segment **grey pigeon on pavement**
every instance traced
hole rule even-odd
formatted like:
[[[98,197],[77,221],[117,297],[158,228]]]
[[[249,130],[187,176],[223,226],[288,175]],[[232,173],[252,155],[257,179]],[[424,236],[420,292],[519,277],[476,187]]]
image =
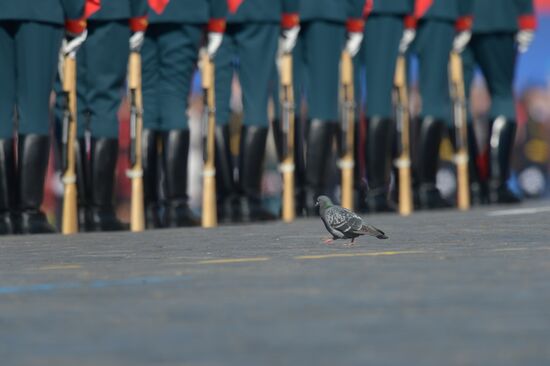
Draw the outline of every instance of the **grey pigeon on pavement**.
[[[355,238],[362,235],[367,235],[374,236],[379,239],[386,239],[388,238],[383,231],[380,230],[373,226],[366,224],[361,217],[349,210],[334,204],[332,202],[327,196],[322,195],[317,198],[317,204],[319,207],[320,216],[326,228],[331,235],[332,233],[332,239],[327,240],[326,243],[336,239],[351,239],[351,244],[353,244]]]

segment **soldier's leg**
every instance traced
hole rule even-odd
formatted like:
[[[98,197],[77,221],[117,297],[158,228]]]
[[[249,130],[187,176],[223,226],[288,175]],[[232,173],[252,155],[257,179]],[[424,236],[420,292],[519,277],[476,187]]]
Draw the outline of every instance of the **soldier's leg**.
[[[515,106],[513,92],[513,84],[515,68],[516,48],[513,33],[496,33],[478,36],[473,46],[476,58],[484,74],[492,101],[490,118],[491,119],[489,135],[490,157],[489,163],[490,183],[490,201],[498,203],[516,203],[520,201],[508,188],[507,183],[510,173],[511,157],[514,145],[516,128]]]
[[[15,231],[14,219],[12,215],[15,208],[15,201],[14,203],[16,184],[14,142],[13,136],[14,132],[13,128],[14,110],[16,99],[16,83],[15,76],[16,72],[15,53],[15,42],[14,37],[15,27],[13,23],[4,22],[0,22],[0,52],[1,56],[0,77],[0,115],[0,235],[13,234]]]
[[[419,61],[419,87],[422,100],[422,106],[417,160],[418,164],[417,176],[419,181],[419,196],[421,208],[431,209],[436,208],[449,207],[448,203],[444,200],[436,186],[436,178],[439,160],[439,148],[445,128],[452,127],[451,108],[449,93],[448,62],[455,31],[453,23],[449,21],[439,20],[426,20],[420,24],[415,42],[415,48]]]
[[[394,210],[388,199],[388,189],[392,167],[392,148],[394,143],[396,127],[392,107],[392,90],[399,42],[403,32],[403,17],[395,16],[377,15],[370,17],[365,26],[365,47],[364,54],[365,60],[367,93],[366,97],[367,119],[367,138],[365,152],[366,167],[369,190],[367,203],[370,212]]]
[[[471,41],[462,54],[464,81],[467,108],[468,114],[467,119],[468,123],[467,127],[469,160],[468,164],[469,168],[469,175],[472,204],[478,204],[487,203],[488,199],[488,188],[485,181],[485,177],[481,173],[477,163],[478,159],[480,158],[478,145],[473,123],[473,119],[469,102],[470,98],[471,86],[474,76],[475,69],[477,65],[475,59],[472,45],[476,42],[477,36],[473,35]],[[453,133],[450,138],[454,141]]]
[[[216,126],[215,162],[216,167],[217,210],[219,222],[228,221],[237,222],[241,220],[241,216],[237,185],[234,179],[234,166],[232,153],[230,147],[231,136],[229,123],[230,113],[230,102],[233,76],[234,72],[234,61],[237,55],[235,34],[238,32],[238,26],[229,24],[227,28],[221,45],[215,57],[215,74]]]
[[[170,227],[199,225],[199,220],[188,206],[187,185],[187,165],[190,133],[189,129],[187,112],[190,87],[198,56],[198,51],[203,31],[201,25],[189,24],[178,24],[176,25],[165,25],[166,29],[158,36],[158,42],[160,62],[159,95],[163,149],[163,164],[165,176],[165,194],[166,198],[165,215],[165,225]]]
[[[18,155],[19,201],[19,208],[21,212],[20,230],[24,233],[49,233],[54,231],[47,221],[45,215],[40,209],[43,198],[44,183],[49,156],[49,100],[54,80],[62,34],[62,27],[41,23],[26,22],[20,24],[15,37],[16,41],[17,85],[17,98],[19,121]]]
[[[306,135],[306,210],[308,215],[315,215],[317,211],[315,205],[318,195],[330,195],[328,183],[334,171],[329,171],[329,164],[331,157],[333,141],[338,127],[338,111],[339,67],[340,57],[345,38],[345,29],[344,24],[320,21],[312,21],[309,26],[309,31],[306,36],[307,89],[308,113],[310,119]]]
[[[241,30],[236,36],[238,57],[240,62],[239,75],[242,90],[244,115],[243,126],[241,132],[239,162],[239,186],[242,197],[243,214],[251,221],[273,220],[277,217],[261,206],[261,184],[263,172],[263,163],[269,123],[268,116],[268,101],[272,78],[273,67],[272,63],[276,55],[277,43],[279,32],[279,25],[267,23],[243,24]]]
[[[157,146],[157,142],[160,135],[160,98],[158,86],[159,80],[159,70],[160,64],[159,59],[158,36],[163,25],[150,24],[146,32],[144,43],[141,50],[142,62],[142,79],[143,113],[142,153],[144,196],[146,224],[148,228],[156,228],[162,226],[159,214],[159,201],[158,188],[159,184],[158,163],[159,156]]]
[[[364,142],[361,135],[364,124],[364,96],[365,67],[364,50],[365,44],[363,40],[360,50],[353,60],[354,95],[356,106],[355,110],[354,147],[354,206],[356,211],[363,213],[367,211],[366,199],[367,188],[364,167]]]
[[[128,61],[130,32],[127,21],[89,21],[89,37],[86,42],[85,64],[87,73],[84,75],[87,88],[85,97],[89,116],[89,129],[91,133],[90,148],[90,180],[89,189],[91,194],[89,231],[115,231],[127,229],[127,225],[122,224],[116,217],[113,201],[116,164],[118,156],[118,110],[122,99]]]
[[[301,27],[296,44],[293,50],[293,78],[295,106],[295,128],[294,132],[295,138],[295,150],[294,154],[295,166],[295,199],[296,213],[299,217],[305,213],[305,157],[303,125],[304,121],[301,114],[302,101],[305,95],[304,91],[307,78],[306,73],[307,69],[306,62],[306,52],[307,36],[310,31],[310,22],[303,22]]]

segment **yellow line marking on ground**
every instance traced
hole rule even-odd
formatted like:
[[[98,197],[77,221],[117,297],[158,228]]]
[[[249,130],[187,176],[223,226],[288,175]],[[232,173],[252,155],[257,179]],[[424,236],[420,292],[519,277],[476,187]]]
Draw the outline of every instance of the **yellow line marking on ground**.
[[[227,264],[238,263],[259,262],[267,261],[271,258],[267,257],[257,257],[253,258],[231,258],[219,259],[203,260],[195,263],[198,264]]]
[[[39,267],[39,270],[57,270],[74,269],[78,269],[82,268],[81,265],[75,264],[60,264],[58,265],[51,265],[47,266]]]
[[[297,256],[293,259],[303,260],[312,259],[323,259],[343,257],[351,257],[374,256],[388,256],[406,254],[418,254],[427,253],[426,251],[422,251],[394,251],[372,252],[345,253],[330,254],[322,255],[311,255]]]
[[[519,248],[502,248],[492,249],[493,252],[499,252],[516,251],[524,251],[529,250],[529,248],[521,247]]]

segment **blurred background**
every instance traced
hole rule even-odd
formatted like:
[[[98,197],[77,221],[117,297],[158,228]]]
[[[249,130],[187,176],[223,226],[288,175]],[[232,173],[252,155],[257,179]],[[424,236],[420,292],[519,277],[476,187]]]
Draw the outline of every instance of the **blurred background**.
[[[550,165],[550,0],[535,0],[538,20],[538,27],[534,41],[527,52],[518,56],[515,85],[518,124],[513,165],[513,173],[509,183],[511,187],[516,193],[525,198],[537,198],[548,197],[550,190],[549,170]],[[201,121],[202,105],[202,92],[200,86],[200,75],[196,74],[194,79],[189,110],[192,143],[189,163],[190,179],[189,186],[190,204],[195,210],[200,211],[202,155]],[[118,217],[124,221],[129,221],[130,180],[126,177],[126,171],[129,167],[128,155],[129,137],[129,111],[128,104],[125,99],[119,110],[121,148],[118,157],[116,199]],[[265,173],[263,179],[263,191],[267,206],[276,214],[279,210],[279,197],[281,189],[281,179],[278,171],[273,139],[269,138],[267,147]],[[52,153],[51,156],[43,208],[52,223],[56,222],[59,212],[63,187]],[[490,103],[482,75],[478,73],[472,87],[470,105],[478,133],[480,147],[484,142],[483,126]],[[443,160],[438,176],[438,186],[447,198],[454,197],[456,187],[451,145],[448,141],[442,144],[441,153]],[[233,113],[232,128],[239,129],[242,110],[238,80],[234,79],[231,104]],[[419,101],[416,83],[416,69],[414,59],[410,66],[411,96],[413,116]],[[238,152],[238,141],[233,141],[233,152]]]

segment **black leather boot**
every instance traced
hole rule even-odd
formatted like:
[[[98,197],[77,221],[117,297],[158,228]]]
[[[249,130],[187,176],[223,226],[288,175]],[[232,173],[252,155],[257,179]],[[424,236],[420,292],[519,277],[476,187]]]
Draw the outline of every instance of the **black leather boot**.
[[[91,196],[90,187],[90,164],[87,153],[86,146],[86,142],[85,138],[78,138],[75,144],[76,170],[78,202],[78,219],[79,231],[93,231],[90,207],[90,200]]]
[[[157,163],[159,159],[157,147],[157,138],[159,135],[157,131],[149,129],[143,129],[142,134],[142,158],[143,174],[144,196],[144,203],[146,227],[151,229],[154,228],[159,228],[162,226],[159,212],[160,211],[158,193],[159,176]]]
[[[89,231],[119,231],[128,229],[128,225],[119,221],[116,215],[113,203],[115,176],[115,172],[118,154],[118,140],[106,138],[92,138],[91,142],[90,157],[90,201],[89,206],[90,218]]]
[[[367,177],[369,189],[367,199],[367,205],[369,212],[392,212],[396,210],[390,202],[388,196],[388,188],[390,181],[392,166],[392,153],[395,136],[395,120],[377,117],[372,117],[368,122],[366,152],[366,163]]]
[[[217,195],[217,213],[219,222],[238,222],[242,221],[242,214],[240,208],[239,195],[237,185],[234,179],[234,169],[233,158],[230,147],[230,127],[228,124],[216,127],[215,142],[216,185]]]
[[[15,227],[14,218],[12,217],[15,207],[16,188],[15,179],[16,179],[15,170],[14,139],[0,139],[0,235],[6,235],[15,234]]]
[[[364,167],[362,166],[364,162],[363,158],[364,154],[361,148],[360,143],[360,125],[358,121],[355,125],[354,134],[354,205],[355,211],[361,213],[365,213],[368,211],[367,202],[367,191],[368,189],[365,177]]]
[[[241,208],[244,221],[264,221],[275,220],[276,216],[262,206],[261,193],[261,185],[263,173],[263,165],[268,128],[255,126],[243,126],[241,132],[239,160],[239,190],[241,194]]]
[[[314,216],[318,215],[318,208],[315,206],[318,195],[326,195],[330,196],[327,185],[330,173],[328,167],[331,160],[333,138],[334,140],[338,128],[337,123],[316,119],[312,119],[308,127],[306,142],[307,149],[306,153],[305,188],[305,208],[307,216]]]
[[[418,147],[418,171],[419,189],[418,193],[419,197],[420,208],[425,209],[448,208],[452,206],[448,202],[444,200],[436,186],[436,179],[439,162],[439,150],[443,134],[446,124],[443,120],[439,120],[432,117],[427,117],[422,120],[420,131],[420,137]]]
[[[510,173],[511,157],[514,145],[516,128],[516,123],[501,116],[494,120],[491,128],[490,147],[490,178],[489,182],[490,196],[491,203],[519,203],[521,199],[508,189],[507,183]]]
[[[55,233],[54,229],[48,222],[45,215],[40,209],[43,199],[43,195],[44,185],[49,157],[49,136],[29,134],[30,135],[19,135],[18,144],[18,164],[19,198],[18,202],[20,211],[19,230],[22,234]]]
[[[163,145],[163,161],[165,176],[165,197],[166,199],[164,221],[164,226],[169,227],[175,227],[196,226],[200,225],[200,220],[190,208],[188,204],[187,187],[187,172],[190,132],[188,128],[185,130],[173,130],[162,133]]]

